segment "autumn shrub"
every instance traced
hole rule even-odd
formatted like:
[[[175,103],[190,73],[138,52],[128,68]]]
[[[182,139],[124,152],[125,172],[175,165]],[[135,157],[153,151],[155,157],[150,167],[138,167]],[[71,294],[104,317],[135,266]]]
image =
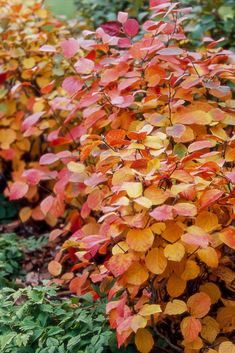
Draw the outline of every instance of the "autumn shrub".
[[[50,110],[48,100],[53,89],[59,88],[61,79],[69,68],[69,64],[62,69],[61,63],[64,59],[59,55],[52,55],[51,50],[55,51],[54,46],[58,45],[62,39],[70,35],[64,23],[54,18],[47,10],[43,8],[41,0],[28,2],[9,0],[1,0],[0,30],[0,170],[1,174],[0,183],[0,193],[5,187],[7,182],[14,180],[26,169],[32,169],[36,166],[40,168],[38,162],[40,155],[47,151],[49,147],[43,134],[45,130],[48,134],[55,126],[55,118],[60,119],[59,115],[55,117],[47,115]],[[20,216],[24,222],[32,215],[35,221],[41,218],[37,203],[43,193],[46,181],[38,194],[36,188],[32,188],[27,200],[33,206],[31,209],[25,208],[21,210]],[[25,118],[30,116],[31,121],[35,122],[40,116],[44,116],[37,127],[30,127]],[[0,206],[1,219],[8,218],[14,212],[8,212]],[[38,184],[35,178],[34,185]],[[45,176],[45,180],[51,177]],[[40,172],[43,173],[43,167]]]
[[[116,329],[118,346],[127,345],[134,340],[139,351],[143,353],[172,351],[190,353],[227,353],[233,350],[234,308],[234,236],[234,183],[235,179],[234,162],[235,151],[234,138],[234,101],[229,83],[234,81],[234,57],[232,52],[219,47],[220,42],[207,38],[206,48],[200,51],[189,51],[178,44],[186,39],[183,28],[189,9],[166,0],[151,0],[152,16],[143,26],[145,33],[139,40],[135,38],[139,31],[139,23],[123,12],[119,12],[117,21],[103,25],[94,32],[86,31],[78,38],[70,38],[61,42],[62,52],[70,64],[70,74],[64,76],[61,90],[53,90],[48,99],[50,108],[45,113],[46,119],[26,117],[22,123],[28,135],[33,137],[41,123],[53,120],[55,129],[47,135],[45,129],[43,135],[51,149],[40,156],[39,165],[23,172],[5,192],[12,200],[29,195],[46,176],[50,177],[47,194],[40,204],[41,216],[60,224],[51,232],[50,241],[64,241],[61,250],[47,267],[58,285],[70,281],[70,291],[79,296],[89,292],[95,300],[102,293],[108,296],[107,312],[111,327]],[[56,47],[56,58],[61,49]],[[166,344],[160,348],[159,340]]]

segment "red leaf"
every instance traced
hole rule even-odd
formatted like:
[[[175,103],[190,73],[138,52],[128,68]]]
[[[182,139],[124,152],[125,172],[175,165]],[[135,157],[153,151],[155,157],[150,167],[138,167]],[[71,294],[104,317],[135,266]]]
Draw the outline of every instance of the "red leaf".
[[[139,24],[137,20],[133,19],[129,19],[125,22],[124,27],[124,29],[127,34],[132,37],[133,37],[138,33],[139,29]]]
[[[120,34],[121,30],[121,24],[119,22],[115,21],[110,21],[105,23],[104,23],[100,26],[104,31],[106,33],[110,35],[111,36],[115,36]]]

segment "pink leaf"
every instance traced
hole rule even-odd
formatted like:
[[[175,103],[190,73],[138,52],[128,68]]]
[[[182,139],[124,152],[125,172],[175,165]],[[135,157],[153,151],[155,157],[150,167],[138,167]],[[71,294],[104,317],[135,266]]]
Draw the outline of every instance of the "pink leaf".
[[[57,161],[58,161],[59,157],[55,154],[51,153],[46,153],[48,154],[45,154],[40,158],[39,163],[42,165],[46,165],[51,164]]]
[[[63,50],[63,53],[66,58],[70,58],[74,56],[77,52],[79,48],[79,44],[77,40],[73,38],[69,38],[71,39],[66,40],[61,43],[61,46]]]
[[[133,37],[138,33],[139,29],[139,24],[137,20],[133,19],[129,19],[125,22],[124,27],[124,29],[127,34],[132,37]]]
[[[42,46],[41,46],[39,50],[45,52],[56,52],[56,51],[55,47],[54,47],[50,45],[44,45]]]
[[[9,195],[8,194],[10,201],[15,200],[19,200],[17,199],[23,198],[28,191],[29,187],[26,183],[22,182],[16,182],[10,186]]]
[[[73,95],[79,91],[80,91],[83,86],[83,82],[74,76],[70,76],[70,77],[65,78],[64,82],[63,80],[62,88],[67,91],[70,95]]]
[[[193,142],[193,143],[189,145],[188,150],[189,153],[193,152],[206,148],[210,148],[214,146],[214,143],[210,141],[208,141],[204,140],[206,141],[201,141]]]
[[[235,172],[227,172],[229,173],[225,173],[225,175],[227,178],[231,180],[231,182],[235,184]]]
[[[190,203],[179,203],[174,206],[174,209],[179,216],[189,217],[193,217],[197,214],[197,210],[196,206]]]
[[[44,199],[41,203],[40,206],[42,213],[46,216],[48,212],[49,212],[53,205],[54,201],[54,197],[50,195]]]
[[[180,124],[176,124],[174,125],[166,128],[166,133],[170,136],[178,138],[182,136],[186,129],[184,125]]]
[[[128,13],[126,12],[124,12],[120,11],[119,13],[118,11],[118,16],[117,18],[119,22],[123,24],[127,21],[128,17]]]
[[[168,47],[170,48],[165,48],[158,51],[157,54],[162,55],[168,56],[169,54],[169,56],[174,55],[178,55],[183,54],[184,51],[182,49],[175,47]]]
[[[94,67],[94,62],[91,60],[85,58],[81,58],[75,63],[75,67],[76,71],[80,74],[89,74],[93,71]]]
[[[151,212],[150,211],[150,216],[157,220],[158,221],[172,220],[174,218],[173,215],[173,207],[169,205],[163,205],[156,208]]]
[[[181,238],[183,242],[184,242],[187,244],[201,246],[199,247],[205,248],[208,246],[210,239],[211,241],[210,235],[205,232],[203,232],[200,228],[196,227],[194,226],[193,225],[194,229],[188,233],[183,234]],[[197,228],[198,228],[198,232],[197,229]]]
[[[44,115],[45,111],[41,111],[43,112],[38,112],[33,114],[29,116],[23,121],[22,126],[22,130],[24,131],[26,130],[33,125],[39,120],[42,115]]]
[[[27,179],[28,184],[33,185],[37,185],[40,181],[44,175],[44,172],[41,171],[36,169],[30,169],[25,171],[24,170],[23,177],[24,175]]]

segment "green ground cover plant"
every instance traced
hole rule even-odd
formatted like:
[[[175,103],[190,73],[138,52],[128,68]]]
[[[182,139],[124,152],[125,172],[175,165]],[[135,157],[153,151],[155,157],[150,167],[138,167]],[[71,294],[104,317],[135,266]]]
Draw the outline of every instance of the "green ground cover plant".
[[[132,348],[118,350],[116,346],[114,333],[109,327],[104,313],[106,303],[104,299],[100,299],[94,303],[92,297],[86,296],[78,302],[78,298],[66,298],[58,293],[57,288],[45,286],[29,287],[16,290],[8,288],[1,289],[0,300],[2,304],[0,308],[0,353],[89,353],[93,352],[100,353],[133,353],[136,351]]]

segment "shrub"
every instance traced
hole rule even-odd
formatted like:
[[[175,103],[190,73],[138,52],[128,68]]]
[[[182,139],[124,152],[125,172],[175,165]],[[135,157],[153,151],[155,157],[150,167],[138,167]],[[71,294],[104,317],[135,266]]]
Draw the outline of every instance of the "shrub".
[[[0,132],[0,169],[1,177],[0,194],[2,190],[2,186],[8,181],[17,179],[25,169],[33,169],[35,166],[39,167],[38,160],[40,155],[49,149],[43,134],[45,130],[49,134],[51,128],[55,127],[54,118],[45,115],[45,111],[49,111],[48,100],[53,89],[60,86],[60,81],[64,73],[60,65],[63,60],[61,56],[51,55],[51,46],[57,45],[65,37],[69,34],[63,22],[52,17],[48,11],[42,7],[42,1],[26,2],[19,4],[12,0],[0,0],[1,11],[0,20],[1,25],[0,38],[0,49],[1,53],[0,62],[0,117],[1,121]],[[46,183],[50,176],[46,176],[38,194],[36,186],[28,195],[27,203],[31,203],[33,207],[21,210],[20,217],[25,222],[31,215],[35,221],[41,219],[39,210],[36,206],[38,201],[45,191]],[[5,219],[14,214],[13,209],[6,205],[7,209],[0,208],[0,219]],[[31,123],[39,118],[43,114],[46,119],[41,119],[40,124],[32,128]],[[24,121],[29,115],[31,120],[25,125]],[[38,180],[34,179],[35,186]],[[43,167],[40,172],[43,173]]]
[[[0,352],[9,353],[86,353],[94,352],[101,353],[111,353],[124,352],[115,348],[115,342],[113,342],[113,332],[109,329],[104,314],[105,302],[100,300],[95,303],[85,298],[79,302],[76,298],[67,299],[61,298],[55,288],[45,286],[37,287],[28,287],[15,291],[11,289],[7,288],[1,290],[0,298],[1,302],[0,315]],[[126,353],[135,352],[130,349]]]
[[[74,72],[65,77],[60,92],[56,91],[49,96],[49,106],[63,117],[63,122],[55,121],[55,131],[47,136],[51,149],[39,159],[44,172],[36,168],[25,172],[6,192],[12,200],[27,196],[36,186],[31,175],[40,183],[46,175],[50,175],[52,192],[40,203],[41,213],[55,222],[65,218],[65,225],[52,231],[50,241],[66,237],[61,250],[49,265],[49,271],[55,276],[63,275],[54,281],[64,283],[64,273],[71,278],[70,290],[79,296],[88,292],[97,297],[95,284],[100,284],[99,291],[108,295],[107,309],[111,327],[117,330],[118,345],[128,344],[134,338],[139,352],[149,353],[154,345],[157,351],[171,350],[188,353],[213,350],[218,347],[220,353],[233,349],[231,339],[234,322],[234,307],[231,302],[234,276],[232,258],[234,246],[234,136],[234,102],[228,82],[234,80],[233,56],[231,52],[217,47],[220,43],[209,41],[205,50],[193,52],[179,47],[178,43],[185,39],[182,24],[189,9],[179,8],[179,4],[160,0],[151,0],[154,16],[142,26],[146,33],[141,39],[133,41],[139,30],[138,22],[123,13],[118,13],[118,21],[101,26],[94,34],[87,30],[81,38],[62,41],[63,52]],[[165,347],[159,347],[159,338],[164,339]],[[37,128],[40,118],[37,123],[30,121],[30,127]],[[52,111],[47,110],[48,118],[53,117]],[[35,133],[31,128],[28,136]]]

